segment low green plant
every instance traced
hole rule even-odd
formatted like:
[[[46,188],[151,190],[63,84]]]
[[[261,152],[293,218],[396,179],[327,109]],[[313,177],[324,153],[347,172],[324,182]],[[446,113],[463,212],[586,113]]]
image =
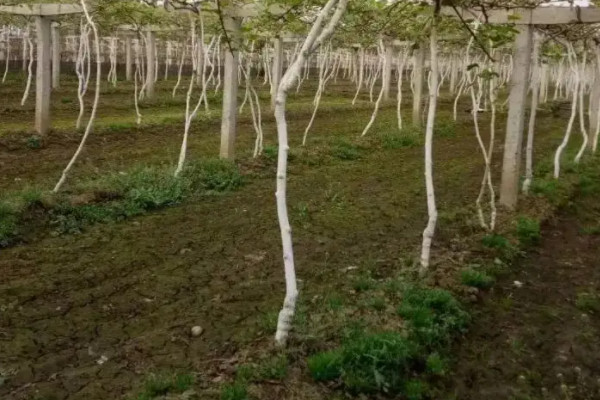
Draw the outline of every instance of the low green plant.
[[[42,147],[42,140],[39,136],[34,135],[30,136],[26,139],[26,146],[31,149],[38,149]]]
[[[268,359],[264,360],[259,364],[257,369],[258,373],[258,378],[266,380],[279,380],[283,379],[287,375],[288,365],[288,360],[285,354],[281,354]]]
[[[575,304],[578,309],[585,312],[600,312],[600,295],[593,291],[587,291],[585,292],[579,292],[576,297]]]
[[[233,163],[226,160],[210,159],[201,162],[191,163],[184,172],[183,177],[189,179],[192,184],[197,185],[203,190],[211,192],[223,192],[233,190],[238,188],[243,184],[243,179],[238,167]]]
[[[247,388],[245,383],[236,381],[236,382],[226,384],[222,386],[220,396],[220,400],[247,400],[248,398]]]
[[[364,393],[388,392],[395,393],[401,391],[405,380],[414,364],[418,351],[418,345],[399,332],[383,332],[381,333],[359,335],[343,345],[341,351],[341,377],[347,389],[353,394]]]
[[[142,392],[135,397],[136,400],[150,400],[170,394],[177,393],[182,393],[191,388],[194,382],[193,375],[185,373],[187,374],[153,374],[145,381]]]
[[[387,132],[380,135],[382,146],[385,149],[397,149],[414,147],[420,145],[419,136],[404,133],[404,131],[400,132],[392,132],[394,133]]]
[[[353,282],[352,285],[353,289],[357,292],[364,292],[373,289],[375,285],[375,283],[372,278],[365,274],[362,274],[356,278]]]
[[[517,236],[521,245],[526,246],[530,246],[535,245],[539,243],[541,239],[541,234],[540,225],[539,221],[531,218],[522,216],[518,218],[517,223]]]
[[[436,351],[427,357],[426,362],[426,370],[430,373],[437,376],[442,376],[446,374],[448,370],[448,363],[446,359],[441,356]]]
[[[484,290],[492,287],[495,282],[494,278],[483,271],[479,271],[472,268],[468,268],[461,271],[461,281],[464,285],[473,287]]]
[[[407,400],[419,400],[423,399],[426,395],[428,388],[427,384],[424,381],[416,379],[411,379],[404,384],[403,393]]]
[[[337,379],[341,376],[341,352],[338,350],[333,350],[316,354],[308,358],[307,362],[309,371],[312,377],[316,381],[329,381]]]
[[[386,302],[385,298],[377,296],[371,298],[367,300],[367,306],[372,309],[378,311],[383,311],[386,307]]]
[[[505,249],[510,247],[510,242],[505,236],[493,233],[487,235],[482,238],[482,244],[486,247],[496,249]]]
[[[332,151],[332,155],[336,158],[347,161],[360,159],[361,155],[360,149],[357,145],[341,140],[333,144]]]
[[[456,123],[452,120],[443,119],[439,119],[435,121],[434,131],[434,135],[441,137],[456,137]]]
[[[410,328],[410,337],[418,343],[433,350],[448,345],[456,335],[465,331],[470,316],[464,311],[458,301],[447,291],[440,289],[434,289],[418,287],[410,287],[405,292],[401,304],[398,308],[398,314],[406,320]]]
[[[551,204],[557,206],[562,204],[570,198],[570,192],[562,181],[557,180],[551,177],[548,178],[544,178],[534,179],[530,187],[531,192],[537,195],[542,196],[550,201]]]
[[[4,247],[8,246],[13,243],[13,239],[14,240],[17,233],[18,220],[19,220],[18,216],[14,208],[10,203],[4,202],[0,202],[0,247]]]
[[[325,303],[327,308],[331,311],[336,311],[340,310],[343,306],[344,305],[344,301],[342,297],[337,294],[333,293],[335,294],[329,294],[325,299]]]
[[[263,157],[270,161],[276,161],[278,156],[278,147],[273,145],[268,145],[264,146],[263,151],[262,153]]]

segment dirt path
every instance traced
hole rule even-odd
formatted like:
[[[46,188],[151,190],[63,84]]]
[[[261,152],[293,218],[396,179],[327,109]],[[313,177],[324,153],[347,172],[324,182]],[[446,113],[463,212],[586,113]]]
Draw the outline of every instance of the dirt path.
[[[542,245],[531,253],[516,272],[496,286],[493,295],[489,297],[474,317],[475,323],[463,344],[459,345],[457,360],[449,397],[462,400],[553,399],[600,399],[600,393],[600,263],[600,236],[590,234],[590,228],[599,228],[600,208],[592,197],[579,195],[567,210],[545,226]],[[515,284],[515,279],[522,283],[522,288]]]

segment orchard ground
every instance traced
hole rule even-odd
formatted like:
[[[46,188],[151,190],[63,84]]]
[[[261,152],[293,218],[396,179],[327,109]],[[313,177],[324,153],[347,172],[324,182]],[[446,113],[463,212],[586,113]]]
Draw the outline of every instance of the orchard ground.
[[[8,399],[44,399],[189,398],[329,399],[345,397],[341,382],[316,383],[307,370],[306,357],[336,347],[350,331],[403,331],[404,323],[396,310],[402,300],[401,287],[415,279],[421,234],[427,218],[423,172],[422,133],[410,126],[410,94],[405,92],[405,130],[398,132],[395,103],[385,104],[367,137],[359,137],[373,110],[366,94],[352,107],[353,85],[342,80],[330,84],[305,147],[301,147],[302,134],[312,112],[313,87],[307,86],[291,97],[288,111],[291,147],[288,197],[301,295],[292,338],[284,353],[273,346],[276,318],[284,296],[284,277],[274,196],[276,147],[275,129],[266,89],[262,94],[266,149],[261,157],[252,159],[254,137],[248,104],[239,121],[236,164],[225,178],[231,182],[168,201],[170,185],[149,188],[151,198],[168,198],[130,214],[113,212],[124,194],[113,192],[112,181],[146,166],[159,175],[173,170],[178,154],[183,127],[185,81],[176,99],[170,97],[173,82],[159,83],[156,99],[142,103],[143,125],[136,127],[131,86],[121,82],[117,88],[105,87],[93,133],[60,198],[39,192],[51,189],[78,144],[81,133],[74,129],[77,111],[76,82],[65,77],[62,89],[53,94],[54,131],[46,138],[32,137],[33,99],[23,108],[19,104],[23,80],[16,77],[2,89],[0,152],[0,184],[6,200],[29,196],[29,203],[3,233],[10,236],[0,254],[0,397]],[[559,371],[572,387],[574,367],[581,368],[586,387],[596,384],[589,376],[597,373],[598,335],[598,251],[598,207],[586,197],[567,203],[582,179],[597,180],[599,171],[593,159],[584,174],[564,157],[565,179],[558,186],[546,178],[551,166],[548,160],[561,139],[567,120],[559,108],[538,112],[536,148],[538,186],[513,215],[501,210],[498,231],[510,244],[501,249],[483,245],[487,234],[478,226],[474,204],[483,174],[483,159],[474,135],[468,101],[460,104],[458,122],[452,120],[452,98],[442,94],[434,143],[435,181],[440,217],[427,284],[451,290],[474,315],[466,340],[456,340],[443,371],[423,381],[422,397],[454,396],[458,399],[542,398],[542,386],[558,399],[561,394]],[[220,98],[212,97],[209,115],[202,114],[192,125],[188,154],[191,163],[212,159],[218,154]],[[559,219],[544,225],[540,248],[526,247],[517,220],[538,223],[564,208]],[[498,283],[489,296],[484,290],[465,286],[465,270],[497,275]],[[498,184],[506,113],[498,113],[493,171]],[[582,201],[589,205],[586,216],[576,213]],[[489,114],[481,113],[483,132],[487,132]],[[200,337],[189,334],[193,325],[204,328]],[[584,392],[572,390],[572,398],[591,398]],[[570,150],[577,149],[581,138],[573,136]],[[106,212],[101,217],[84,215],[89,210]],[[240,380],[241,367],[254,372]],[[513,280],[523,280],[523,288],[515,289]],[[581,343],[569,354],[568,344]]]

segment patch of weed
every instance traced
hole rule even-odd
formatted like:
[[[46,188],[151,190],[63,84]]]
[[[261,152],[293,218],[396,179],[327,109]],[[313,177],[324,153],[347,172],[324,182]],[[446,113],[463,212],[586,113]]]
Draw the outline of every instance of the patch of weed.
[[[384,332],[372,334],[364,334],[344,344],[341,350],[341,377],[347,389],[352,393],[397,392],[401,391],[405,379],[414,363],[415,357],[418,351],[418,346],[399,332]]]
[[[361,156],[360,148],[356,145],[346,141],[340,140],[333,145],[331,152],[333,156],[338,159],[346,161],[355,160],[359,159]]]
[[[427,357],[426,362],[426,368],[428,372],[434,375],[438,376],[442,376],[446,374],[448,370],[448,361],[436,352],[434,352]]]
[[[25,143],[28,148],[33,149],[40,149],[42,146],[42,140],[39,136],[35,135],[32,135],[27,138]]]
[[[223,385],[221,389],[220,398],[222,400],[248,400],[248,394],[246,384],[241,382],[236,381],[236,382],[231,383]]]
[[[517,221],[517,236],[521,245],[526,246],[530,246],[538,244],[540,242],[541,238],[540,224],[539,221],[531,218],[522,216]]]
[[[404,318],[409,324],[411,337],[418,343],[432,349],[443,347],[449,344],[455,335],[464,332],[470,317],[462,308],[457,300],[446,290],[412,287],[406,290],[401,304],[398,309],[398,314]]]
[[[505,236],[493,233],[488,235],[487,235],[482,238],[482,244],[486,247],[496,249],[505,249],[510,247],[510,242]]]
[[[194,382],[194,377],[190,374],[158,374],[156,375],[152,375],[145,381],[142,392],[135,397],[136,400],[149,400],[172,393],[182,393],[191,388]]]
[[[579,292],[576,297],[575,304],[578,309],[585,312],[600,312],[600,296],[598,293],[591,291],[585,292]]]
[[[309,371],[312,377],[316,381],[329,381],[337,379],[341,376],[341,361],[342,359],[340,350],[334,350],[316,354],[308,358],[307,362]]]
[[[287,375],[288,365],[288,360],[285,354],[282,354],[263,361],[258,365],[257,371],[259,379],[272,380],[279,380],[283,379]]]
[[[447,138],[456,137],[456,125],[455,121],[446,119],[439,119],[435,121],[434,131],[434,135],[441,137]]]
[[[420,145],[420,136],[412,135],[401,132],[397,132],[391,133],[387,132],[380,135],[382,147],[385,149],[397,149],[415,147]]]
[[[468,268],[461,271],[461,281],[464,285],[473,287],[484,290],[492,287],[495,282],[494,278],[483,271],[479,271],[472,268]]]
[[[375,283],[372,278],[365,274],[362,274],[356,278],[353,282],[352,285],[353,289],[357,292],[364,292],[372,289],[375,287]]]

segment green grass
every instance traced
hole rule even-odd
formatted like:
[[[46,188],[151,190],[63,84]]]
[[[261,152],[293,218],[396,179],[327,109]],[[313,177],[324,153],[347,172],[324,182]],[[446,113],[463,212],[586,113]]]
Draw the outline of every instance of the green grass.
[[[600,312],[600,296],[597,292],[593,291],[588,291],[584,292],[579,292],[576,297],[575,304],[578,309],[585,312]]]
[[[446,346],[452,341],[453,337],[465,331],[470,318],[468,314],[464,311],[457,300],[447,291],[440,289],[432,289],[416,287],[411,287],[404,294],[402,302],[398,309],[398,314],[406,320],[410,326],[411,336],[416,342],[428,348],[434,349]]]
[[[493,233],[485,236],[482,239],[482,244],[488,248],[499,249],[506,249],[510,247],[510,243],[508,239],[504,236],[497,234]]]
[[[359,146],[344,140],[337,140],[333,145],[331,151],[332,156],[340,160],[348,161],[360,159],[361,157],[361,152]]]
[[[352,288],[357,292],[363,292],[368,291],[374,288],[375,287],[375,283],[373,279],[369,276],[365,274],[362,274],[353,280],[352,284]]]
[[[170,394],[182,393],[191,388],[194,382],[194,377],[190,374],[158,374],[156,375],[151,375],[144,383],[143,389],[138,395],[133,398],[136,400],[151,400],[157,398],[163,398],[163,396]]]
[[[281,354],[268,359],[264,360],[258,365],[257,369],[259,378],[265,380],[282,380],[287,375],[288,365],[289,363],[286,354]]]
[[[420,137],[418,136],[402,133],[404,132],[395,132],[391,133],[387,132],[380,135],[381,140],[381,144],[384,149],[397,149],[415,147],[420,145]]]
[[[518,238],[521,245],[527,247],[539,244],[541,238],[540,221],[527,217],[522,216],[517,219],[517,226],[516,233]]]
[[[163,166],[151,166],[137,167],[125,173],[114,173],[84,184],[74,190],[92,195],[91,200],[83,204],[73,204],[71,199],[62,194],[48,195],[52,200],[52,206],[47,211],[53,231],[59,234],[72,234],[81,232],[86,226],[96,223],[104,223],[118,221],[153,210],[177,204],[191,197],[225,192],[237,189],[243,182],[242,175],[236,165],[223,160],[206,160],[201,162],[190,162],[179,177],[174,177],[172,168]],[[20,192],[9,193],[0,202],[0,246],[10,245],[18,235],[20,218],[30,205],[41,202],[43,195],[41,191],[36,189],[26,189]]]
[[[341,362],[342,360],[340,350],[333,350],[316,354],[308,358],[307,363],[310,374],[315,381],[329,381],[337,379],[341,376]]]
[[[493,277],[482,271],[478,271],[472,268],[468,268],[461,271],[461,281],[464,285],[484,290],[492,287],[496,280]]]
[[[448,368],[446,359],[439,355],[447,349],[453,339],[465,330],[469,317],[450,293],[443,290],[404,285],[394,286],[394,290],[403,290],[402,301],[397,313],[405,320],[405,329],[398,331],[387,330],[375,332],[367,332],[364,326],[356,325],[353,329],[348,325],[341,344],[338,348],[314,354],[307,359],[309,372],[315,381],[340,381],[348,393],[355,395],[361,394],[374,395],[378,393],[393,394],[402,394],[402,398],[419,399],[424,397],[428,391],[425,381],[429,376],[437,376],[445,374]]]
[[[235,382],[226,384],[222,386],[220,396],[220,400],[247,400],[248,398],[247,388],[245,383],[239,382]]]

